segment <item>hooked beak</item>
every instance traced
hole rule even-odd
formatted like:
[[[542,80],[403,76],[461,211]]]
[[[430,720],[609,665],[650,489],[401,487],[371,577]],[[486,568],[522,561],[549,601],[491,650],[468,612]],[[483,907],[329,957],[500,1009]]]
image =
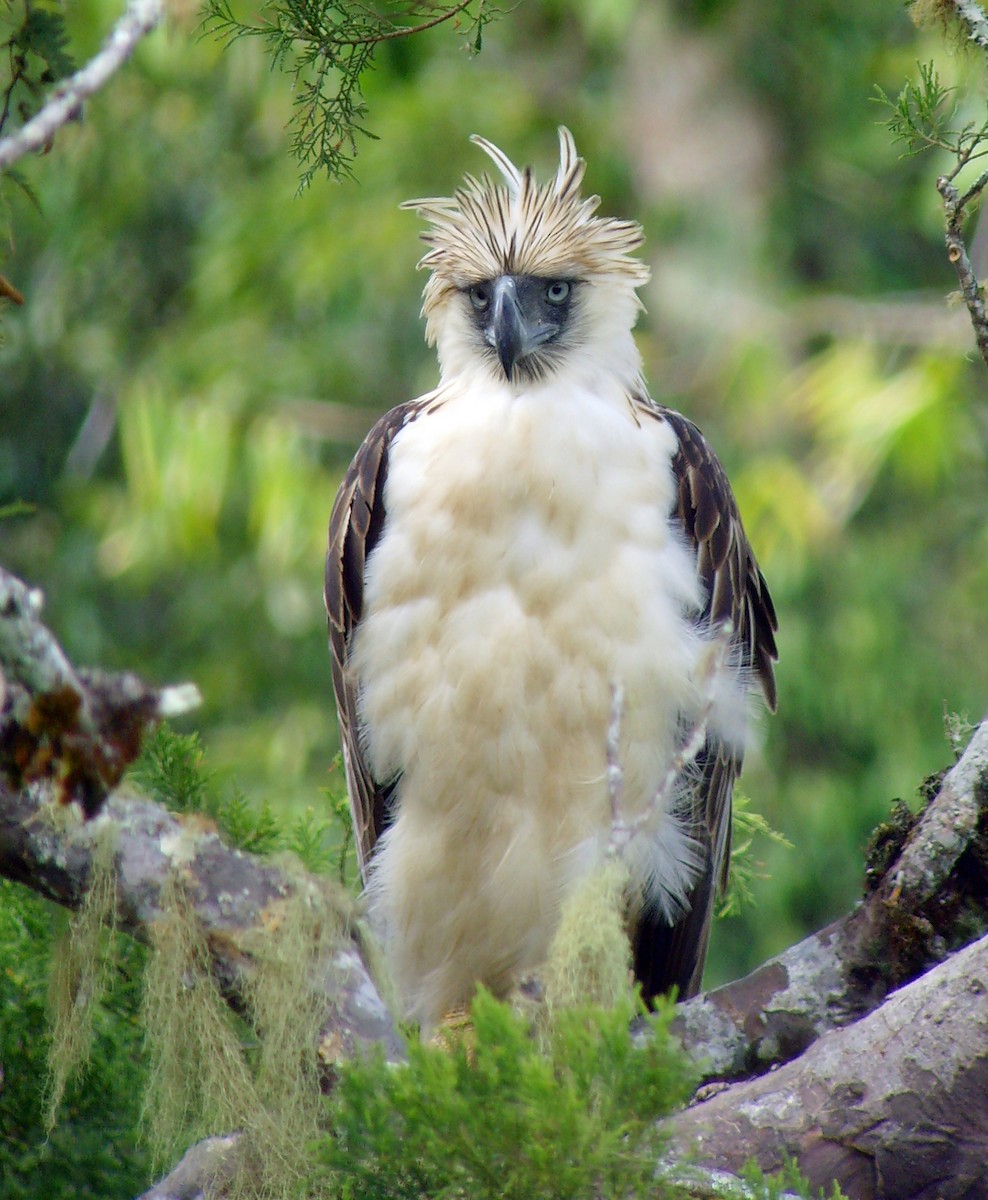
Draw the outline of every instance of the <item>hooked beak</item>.
[[[558,325],[543,324],[534,316],[526,314],[515,277],[507,275],[496,280],[493,287],[493,299],[491,320],[487,332],[487,340],[495,349],[507,379],[511,380],[515,364],[558,332]]]

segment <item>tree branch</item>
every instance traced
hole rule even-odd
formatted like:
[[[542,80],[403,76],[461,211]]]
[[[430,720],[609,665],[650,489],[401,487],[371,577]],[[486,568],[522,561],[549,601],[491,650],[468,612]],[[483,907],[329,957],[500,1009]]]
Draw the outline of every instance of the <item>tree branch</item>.
[[[722,1170],[738,1171],[752,1158],[764,1172],[781,1169],[792,1158],[813,1188],[830,1188],[835,1181],[852,1200],[953,1200],[985,1195],[985,1164],[988,1160],[988,935],[887,999],[877,1011],[846,1029],[829,1032],[797,1060],[751,1082],[736,1085],[668,1120],[664,1127],[674,1135],[674,1155]]]
[[[284,919],[288,907],[298,898],[338,912],[341,932],[335,944],[314,967],[311,977],[325,1014],[318,1046],[320,1066],[328,1079],[336,1062],[363,1042],[381,1042],[394,1060],[403,1057],[395,1026],[370,975],[360,937],[350,921],[349,902],[312,876],[295,876],[225,846],[210,824],[196,814],[185,820],[152,803],[111,791],[138,751],[146,725],[199,695],[190,687],[152,689],[130,674],[114,676],[74,668],[40,618],[41,594],[0,569],[0,679],[4,684],[0,705],[0,874],[26,885],[58,903],[73,908],[81,904],[92,872],[94,849],[107,822],[113,826],[116,903],[121,927],[148,941],[152,925],[164,915],[166,890],[177,880],[199,922],[210,953],[213,974],[230,1003],[240,1007],[257,966],[257,948]],[[86,821],[71,803],[77,800],[87,814],[101,813]]]
[[[969,40],[976,44],[983,50],[988,52],[988,19],[980,5],[972,0],[952,0],[956,15],[966,28]]]
[[[0,768],[14,789],[45,779],[56,784],[60,801],[77,800],[89,816],[96,811],[138,753],[144,730],[152,722],[193,709],[202,701],[196,688],[191,683],[161,689],[148,686],[131,673],[112,674],[75,668],[40,618],[44,596],[0,568]]]
[[[67,907],[77,908],[84,896],[92,868],[94,848],[106,823],[113,824],[116,842],[114,856],[119,927],[147,941],[153,924],[166,914],[162,896],[177,877],[198,920],[209,951],[213,974],[226,998],[238,1011],[257,966],[257,949],[284,921],[290,905],[300,897],[317,904],[335,903],[327,884],[311,876],[291,874],[226,846],[202,818],[183,819],[150,802],[117,794],[109,798],[99,816],[87,822],[70,812],[64,821],[52,821],[50,786],[41,783],[16,792],[0,782],[0,873]],[[348,921],[349,907],[341,896],[335,899],[343,931],[333,949],[312,968],[311,980],[325,1010],[316,1051],[325,1080],[330,1082],[335,1063],[365,1043],[381,1043],[393,1061],[404,1056],[393,1021],[371,976],[358,930]]]
[[[128,5],[99,52],[83,67],[58,87],[43,108],[18,131],[0,141],[0,172],[28,153],[45,149],[60,128],[78,115],[82,102],[104,86],[110,78],[129,58],[140,41],[157,27],[163,17],[163,0],[129,0]]]
[[[881,1006],[892,992],[944,959],[949,944],[958,942],[958,929],[973,913],[982,927],[988,894],[984,839],[988,824],[988,719],[975,731],[961,759],[944,777],[938,792],[868,897],[852,912],[769,961],[748,976],[683,1003],[674,1027],[687,1049],[705,1063],[704,1079],[737,1079],[762,1073],[799,1055],[822,1034],[850,1023]]]
[[[742,980],[684,1004],[677,1022],[687,1048],[711,1062],[708,1077],[753,1077],[669,1120],[676,1147],[701,1146],[701,1161],[734,1172],[751,1156],[767,1171],[792,1154],[815,1187],[839,1180],[848,1195],[862,1200],[964,1196],[988,1154],[988,936],[948,958],[949,948],[988,908],[988,730],[985,720],[925,811],[896,841],[868,897],[854,912]],[[200,926],[214,977],[231,1007],[243,1010],[268,945],[299,903],[335,906],[340,928],[314,962],[307,985],[322,1014],[315,1050],[324,1087],[332,1083],[336,1063],[363,1044],[380,1043],[392,1062],[404,1056],[394,1022],[374,982],[359,931],[349,919],[349,901],[312,876],[290,872],[226,847],[203,817],[179,817],[150,802],[111,792],[96,817],[85,821],[74,807],[52,803],[80,798],[65,775],[63,757],[107,737],[106,700],[123,679],[159,706],[162,695],[129,677],[104,676],[74,668],[39,619],[40,595],[0,572],[0,656],[7,683],[0,709],[0,873],[70,908],[81,904],[106,827],[113,827],[116,904],[119,927],[149,941],[177,884]],[[195,1146],[171,1175],[147,1195],[155,1200],[196,1194],[195,1188],[218,1187],[237,1169],[243,1143],[233,1134]],[[67,692],[76,698],[70,739],[63,711],[50,700]]]
[[[983,360],[988,367],[988,321],[982,288],[974,272],[962,234],[962,226],[969,203],[980,196],[988,180],[988,174],[984,175],[961,196],[953,184],[953,179],[959,170],[972,159],[969,153],[961,156],[953,172],[937,179],[937,188],[943,203],[946,224],[945,239],[948,259],[954,268],[974,331],[977,345]],[[952,8],[956,18],[966,32],[967,39],[988,55],[988,20],[981,6],[973,0],[948,0],[943,8]],[[975,138],[974,145],[979,144],[981,133]]]
[[[948,260],[953,265],[972,324],[979,351],[986,365],[988,365],[988,323],[982,287],[974,273],[961,231],[965,206],[976,190],[970,188],[962,199],[948,177],[940,176],[937,181],[937,187],[943,202],[946,225],[945,240]],[[981,188],[977,188],[975,194],[980,194]]]

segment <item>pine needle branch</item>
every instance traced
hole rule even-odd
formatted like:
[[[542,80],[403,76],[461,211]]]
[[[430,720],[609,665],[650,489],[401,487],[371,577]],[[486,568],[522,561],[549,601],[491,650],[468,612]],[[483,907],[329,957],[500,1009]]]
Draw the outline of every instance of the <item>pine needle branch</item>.
[[[292,152],[302,168],[298,188],[303,191],[321,171],[338,180],[352,177],[359,136],[375,138],[364,122],[367,110],[362,91],[362,78],[373,67],[375,51],[383,43],[415,36],[450,22],[463,32],[470,53],[480,52],[483,28],[497,13],[488,0],[459,0],[451,4],[424,3],[407,0],[397,15],[385,16],[360,3],[336,3],[331,0],[270,0],[262,6],[260,17],[243,21],[234,11],[230,0],[207,0],[201,31],[229,43],[248,36],[262,38],[267,44],[273,64],[292,78],[294,101],[289,127]],[[400,17],[419,19],[403,24]]]

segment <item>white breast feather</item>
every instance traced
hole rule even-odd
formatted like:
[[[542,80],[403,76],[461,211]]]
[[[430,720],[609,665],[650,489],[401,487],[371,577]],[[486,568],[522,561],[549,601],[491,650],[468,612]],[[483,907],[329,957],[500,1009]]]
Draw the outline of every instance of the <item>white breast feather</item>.
[[[703,703],[693,676],[705,640],[690,619],[704,603],[692,553],[671,529],[675,437],[666,422],[635,419],[622,387],[587,392],[565,374],[518,396],[507,386],[479,380],[404,428],[392,446],[385,493],[386,527],[367,564],[364,615],[352,648],[351,668],[360,682],[365,750],[375,779],[400,777],[398,817],[376,850],[370,889],[373,909],[389,943],[396,980],[410,1014],[429,1025],[469,998],[478,979],[497,992],[544,959],[566,887],[605,848],[611,820],[605,785],[606,737],[612,684],[621,683],[626,697],[621,739],[625,810],[630,817],[649,803],[666,771],[681,726]],[[679,912],[697,864],[688,827],[671,796],[646,835],[633,842],[632,870],[649,902],[671,917]],[[742,688],[734,687],[726,720],[737,725]]]

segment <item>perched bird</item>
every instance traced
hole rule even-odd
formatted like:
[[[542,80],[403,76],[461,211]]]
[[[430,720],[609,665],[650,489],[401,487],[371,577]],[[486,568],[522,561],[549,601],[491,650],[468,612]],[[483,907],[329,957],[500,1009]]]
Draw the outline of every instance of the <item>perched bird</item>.
[[[696,425],[648,398],[632,333],[649,269],[631,254],[644,239],[637,223],[594,216],[601,200],[580,195],[585,168],[568,130],[561,128],[559,170],[544,184],[483,138],[471,139],[494,161],[503,181],[468,176],[452,197],[407,202],[428,222],[423,316],[442,371],[436,390],[392,409],[372,428],[345,476],[331,516],[325,590],[340,731],[361,869],[407,1016],[429,1026],[466,1003],[479,982],[500,995],[543,962],[569,889],[606,853],[614,820],[614,796],[608,789],[608,731],[616,688],[623,697],[618,743],[622,814],[646,819],[625,849],[630,876],[628,915],[635,971],[647,998],[676,986],[682,998],[699,990],[715,893],[728,862],[732,789],[742,761],[747,693],[758,687],[774,708],[775,614],[724,471]],[[681,744],[698,728],[706,731],[702,749],[671,790],[662,784]],[[725,668],[713,680],[703,672],[718,636],[731,637]]]

